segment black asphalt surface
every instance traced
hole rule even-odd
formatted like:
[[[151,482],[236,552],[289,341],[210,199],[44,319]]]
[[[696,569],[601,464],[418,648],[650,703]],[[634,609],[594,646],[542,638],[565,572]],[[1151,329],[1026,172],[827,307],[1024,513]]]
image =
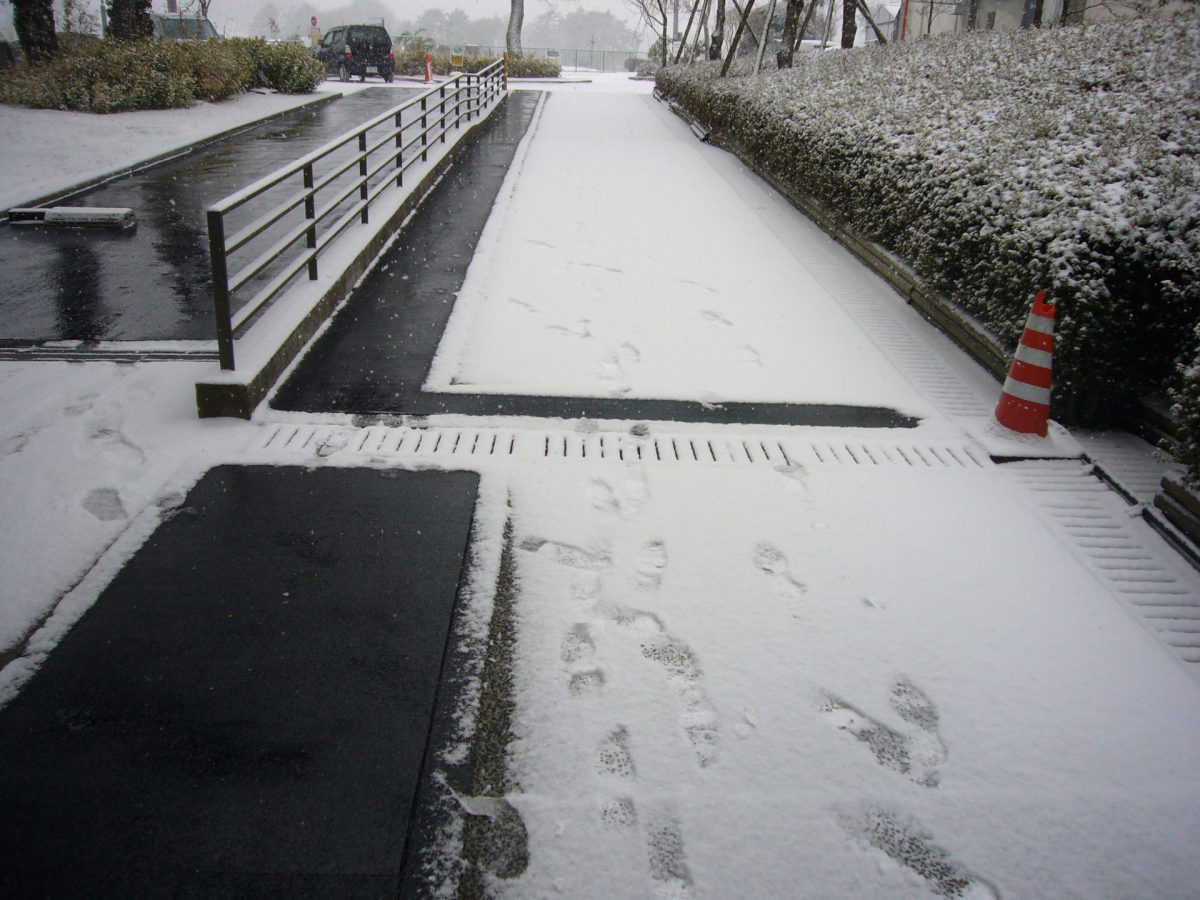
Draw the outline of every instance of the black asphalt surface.
[[[114,580],[0,717],[0,897],[310,896],[398,896],[409,820],[426,748],[479,479],[475,474],[222,466],[209,472]]]
[[[55,229],[0,225],[0,343],[26,343],[49,340],[215,340],[215,332],[205,208],[213,203],[409,98],[419,90],[380,86],[367,89],[309,109],[298,110],[182,157],[77,195],[59,205],[132,208],[139,222],[135,232],[124,234],[91,229]],[[247,206],[247,221],[261,207]]]
[[[529,126],[540,94],[519,90],[510,94],[476,141],[459,152],[453,168],[412,217],[394,243],[269,403],[275,410],[350,413],[365,416],[455,414],[695,422],[876,427],[914,427],[918,421],[889,408],[781,403],[728,403],[715,406],[687,401],[424,393],[421,389],[481,234],[518,145]]]

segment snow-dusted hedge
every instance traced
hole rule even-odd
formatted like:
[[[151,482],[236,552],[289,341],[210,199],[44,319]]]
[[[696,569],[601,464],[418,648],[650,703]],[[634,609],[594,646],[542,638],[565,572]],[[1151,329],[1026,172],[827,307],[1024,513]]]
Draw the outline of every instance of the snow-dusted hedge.
[[[23,63],[0,75],[0,102],[43,108],[107,113],[131,110],[188,107],[197,100],[220,101],[254,86],[260,67],[269,85],[287,93],[310,93],[323,77],[323,68],[302,45],[268,44],[261,39],[214,40],[203,42],[122,42],[78,39],[65,45],[59,54],[47,62],[30,65]]]
[[[495,62],[499,57],[469,54],[463,55],[461,65],[454,65],[451,53],[439,52],[430,53],[431,68],[436,75],[448,75],[453,71],[475,73]],[[511,77],[532,77],[555,78],[561,75],[561,64],[556,60],[533,57],[514,57],[509,59],[508,69]],[[395,69],[398,74],[409,75],[419,75],[424,72],[425,60],[425,51],[411,50],[395,54]]]
[[[925,279],[1014,345],[1037,287],[1058,304],[1054,413],[1065,421],[1098,424],[1117,420],[1137,397],[1181,384],[1181,365],[1193,363],[1200,312],[1200,19],[1192,13],[1170,20],[1147,19],[1025,32],[954,35],[845,52],[801,55],[791,71],[718,79],[712,64],[660,70],[657,85],[723,138],[740,146],[774,176],[824,205],[856,230],[900,255]],[[1190,434],[1200,435],[1199,375],[1186,383],[1191,410]]]

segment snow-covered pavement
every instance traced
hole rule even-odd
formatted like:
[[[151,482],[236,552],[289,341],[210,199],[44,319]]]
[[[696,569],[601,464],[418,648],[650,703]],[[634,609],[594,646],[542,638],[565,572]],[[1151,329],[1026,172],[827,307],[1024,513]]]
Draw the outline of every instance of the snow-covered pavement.
[[[30,655],[0,672],[0,703],[162,517],[177,514],[186,487],[216,462],[469,468],[484,475],[463,627],[485,642],[503,556],[513,563],[513,714],[508,797],[528,832],[528,866],[518,877],[488,881],[499,896],[894,897],[1191,897],[1200,881],[1200,681],[1186,629],[1158,633],[1200,603],[1200,578],[1078,460],[996,464],[989,453],[1036,446],[1007,440],[989,420],[998,386],[890,291],[718,149],[702,145],[644,91],[616,93],[601,79],[550,95],[493,213],[429,383],[478,391],[890,405],[923,418],[917,429],[868,430],[453,418],[363,428],[348,419],[261,411],[255,422],[200,422],[191,417],[192,363],[0,363],[1,646],[59,604]],[[460,717],[463,743],[446,758],[463,759],[475,712]],[[1074,439],[1058,431],[1051,446],[1070,455]]]

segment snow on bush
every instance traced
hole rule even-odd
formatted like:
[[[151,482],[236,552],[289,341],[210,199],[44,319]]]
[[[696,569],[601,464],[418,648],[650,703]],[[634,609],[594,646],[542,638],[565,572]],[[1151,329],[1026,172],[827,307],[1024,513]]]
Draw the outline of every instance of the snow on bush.
[[[117,42],[75,37],[51,60],[33,64],[23,63],[0,76],[0,101],[38,108],[108,113],[142,109],[186,108],[197,100],[220,101],[254,87],[260,67],[269,86],[288,93],[310,93],[323,77],[323,68],[302,45],[268,44],[261,39]]]
[[[475,73],[495,62],[500,57],[487,55],[463,54],[461,64],[454,64],[453,57],[449,52],[436,51],[429,54],[433,74],[445,76],[455,72]],[[561,64],[556,60],[529,56],[509,58],[508,69],[510,77],[529,77],[556,78],[561,75]],[[399,75],[420,75],[424,73],[426,51],[421,50],[410,50],[395,54],[395,70]]]
[[[763,168],[906,260],[922,277],[1014,346],[1037,287],[1059,306],[1055,357],[1055,416],[1069,422],[1097,424],[1118,420],[1137,398],[1183,383],[1182,364],[1192,365],[1200,316],[1200,163],[1200,17],[1188,13],[1169,20],[1148,19],[1010,33],[973,33],[843,52],[800,55],[793,70],[719,79],[712,64],[661,70],[657,84],[724,140],[746,152]],[[1185,382],[1192,409],[1200,409],[1200,377]],[[1191,429],[1200,435],[1200,414]]]

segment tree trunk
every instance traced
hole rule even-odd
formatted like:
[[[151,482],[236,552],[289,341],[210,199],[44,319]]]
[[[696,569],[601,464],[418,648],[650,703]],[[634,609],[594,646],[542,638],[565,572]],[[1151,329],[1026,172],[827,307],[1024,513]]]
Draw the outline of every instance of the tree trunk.
[[[973,31],[977,29],[978,25],[978,20],[979,0],[969,0],[968,5],[968,12],[966,30]]]
[[[857,0],[843,0],[843,17],[841,35],[841,45],[843,49],[853,48],[857,29],[856,19],[857,7]]]
[[[130,41],[149,39],[153,34],[153,22],[149,14],[151,0],[110,0],[108,7],[108,24],[110,36],[114,39]]]
[[[55,27],[53,4],[52,0],[13,0],[13,25],[26,59],[30,61],[39,61],[54,55],[58,49]]]
[[[1044,6],[1044,0],[1036,0],[1033,21],[1033,26],[1037,28],[1041,28],[1043,24]]]
[[[709,60],[720,60],[722,56],[726,15],[726,0],[716,0],[716,16],[711,38],[708,55]]]
[[[507,30],[506,38],[507,52],[510,57],[522,57],[521,32],[523,26],[524,0],[511,0],[510,15]]]
[[[787,0],[785,19],[782,37],[782,46],[777,55],[777,67],[781,69],[793,67],[793,54],[797,41],[797,32],[800,16],[803,6],[803,0]]]
[[[669,22],[669,18],[665,10],[663,12],[662,27],[661,65],[665,68],[668,64],[668,55],[669,35],[668,30]]]

